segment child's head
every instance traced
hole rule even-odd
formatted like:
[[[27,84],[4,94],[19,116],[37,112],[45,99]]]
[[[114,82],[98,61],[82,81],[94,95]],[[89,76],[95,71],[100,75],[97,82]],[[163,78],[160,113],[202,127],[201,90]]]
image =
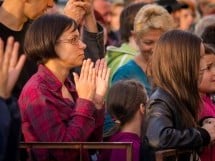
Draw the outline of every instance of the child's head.
[[[210,94],[215,92],[215,45],[209,44],[204,44],[205,48],[205,55],[202,57],[200,65],[201,79],[199,85],[199,91],[202,93]]]
[[[201,37],[204,43],[205,49],[205,55],[201,60],[200,69],[201,79],[199,82],[199,91],[202,93],[208,93],[206,94],[214,93],[215,91],[215,39],[214,41],[215,33],[215,26],[214,24],[206,27],[201,35]]]
[[[147,94],[145,88],[138,82],[134,80],[123,80],[116,83],[111,87],[107,96],[107,108],[110,113],[116,120],[120,122],[120,127],[121,127],[133,119],[135,115],[139,110],[143,112],[147,101]]]

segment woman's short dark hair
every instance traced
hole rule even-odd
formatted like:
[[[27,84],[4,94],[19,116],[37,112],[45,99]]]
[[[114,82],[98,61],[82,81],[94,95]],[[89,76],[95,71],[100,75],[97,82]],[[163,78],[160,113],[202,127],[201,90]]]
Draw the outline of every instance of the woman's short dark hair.
[[[69,28],[73,27],[73,31],[77,30],[77,25],[75,21],[74,20],[63,15],[57,14],[47,14],[40,17],[32,23],[26,33],[25,39],[24,42],[24,49],[27,56],[33,59],[39,63],[45,63],[47,59],[54,58],[58,57],[55,51],[55,45],[57,41],[64,31],[68,30]]]

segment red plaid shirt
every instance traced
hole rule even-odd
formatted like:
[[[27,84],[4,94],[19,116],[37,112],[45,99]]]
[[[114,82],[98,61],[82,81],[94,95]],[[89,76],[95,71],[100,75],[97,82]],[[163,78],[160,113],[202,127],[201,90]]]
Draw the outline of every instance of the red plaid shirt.
[[[84,99],[78,98],[77,93],[74,86],[68,78],[65,82],[67,88],[73,97],[75,104],[68,99],[62,97],[61,89],[62,85],[60,81],[44,66],[40,65],[37,73],[31,77],[31,79],[27,82],[22,91],[18,102],[20,107],[22,119],[22,129],[24,136],[26,142],[36,141],[43,142],[62,142],[95,141],[102,141],[102,133],[104,117],[104,109],[100,110],[96,110],[92,102]],[[65,150],[35,150],[35,157],[40,161],[72,161],[79,160],[79,152],[75,150]],[[86,161],[90,158],[85,150],[83,157],[85,161]]]

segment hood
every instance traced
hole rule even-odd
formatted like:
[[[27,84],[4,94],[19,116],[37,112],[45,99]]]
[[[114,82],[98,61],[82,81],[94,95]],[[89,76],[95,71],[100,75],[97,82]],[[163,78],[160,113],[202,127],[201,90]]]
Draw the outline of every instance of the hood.
[[[110,61],[117,58],[117,57],[121,56],[125,54],[129,55],[134,56],[138,53],[138,51],[134,49],[129,45],[127,44],[129,43],[123,43],[120,47],[110,46],[107,47],[106,56],[106,60]]]

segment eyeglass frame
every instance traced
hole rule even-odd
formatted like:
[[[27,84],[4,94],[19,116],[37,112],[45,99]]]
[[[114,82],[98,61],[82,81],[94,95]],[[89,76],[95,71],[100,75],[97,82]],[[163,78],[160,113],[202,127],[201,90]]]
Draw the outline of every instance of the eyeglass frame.
[[[57,40],[57,43],[68,43],[74,45],[78,45],[80,42],[81,41],[80,37],[76,36],[75,37],[68,39],[62,40],[64,39]],[[75,39],[77,40],[74,40]]]

